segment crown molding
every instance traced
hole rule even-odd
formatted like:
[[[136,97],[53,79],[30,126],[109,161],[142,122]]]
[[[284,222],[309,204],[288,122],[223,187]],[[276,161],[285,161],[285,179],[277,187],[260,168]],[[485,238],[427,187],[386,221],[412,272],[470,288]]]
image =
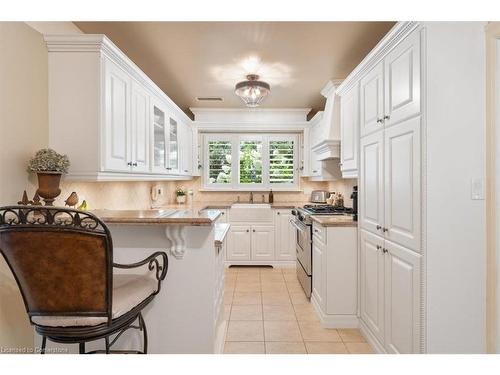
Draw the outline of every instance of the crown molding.
[[[420,22],[412,21],[406,21],[402,22],[398,22],[384,37],[370,52],[355,69],[351,72],[340,86],[336,90],[336,95],[342,95],[352,88],[357,82],[377,64],[395,47],[412,32],[422,24]]]
[[[344,80],[342,79],[333,79],[328,81],[320,92],[323,97],[328,98],[341,84]]]

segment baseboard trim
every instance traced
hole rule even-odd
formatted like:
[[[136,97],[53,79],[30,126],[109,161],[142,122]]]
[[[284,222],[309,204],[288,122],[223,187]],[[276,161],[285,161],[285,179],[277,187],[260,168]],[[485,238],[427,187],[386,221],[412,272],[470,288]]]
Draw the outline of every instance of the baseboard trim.
[[[359,328],[361,333],[367,341],[375,351],[376,353],[381,354],[387,354],[387,353],[382,345],[378,340],[371,332],[369,329],[361,319],[359,319]]]
[[[334,315],[329,314],[325,314],[322,310],[313,293],[311,297],[311,302],[315,310],[319,317],[322,327],[327,328],[359,328],[359,318],[355,315],[343,315],[338,314]]]

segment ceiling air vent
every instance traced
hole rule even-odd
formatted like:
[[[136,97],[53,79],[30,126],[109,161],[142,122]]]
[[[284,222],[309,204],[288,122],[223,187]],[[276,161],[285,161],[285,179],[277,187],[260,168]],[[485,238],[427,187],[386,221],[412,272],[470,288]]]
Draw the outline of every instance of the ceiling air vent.
[[[208,97],[196,97],[196,100],[200,102],[223,102],[223,98],[221,97],[212,97],[206,96]]]

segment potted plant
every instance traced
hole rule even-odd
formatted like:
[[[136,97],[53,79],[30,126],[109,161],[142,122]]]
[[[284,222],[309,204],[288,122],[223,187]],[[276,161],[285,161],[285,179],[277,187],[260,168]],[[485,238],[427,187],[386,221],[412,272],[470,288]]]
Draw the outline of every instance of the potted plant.
[[[186,201],[186,190],[182,188],[178,188],[176,191],[176,199],[178,204],[184,204]]]
[[[38,150],[34,157],[28,162],[28,172],[33,172],[37,173],[38,181],[39,186],[37,190],[38,195],[44,199],[45,205],[52,206],[55,199],[61,192],[59,187],[62,174],[67,173],[70,163],[68,157],[60,154],[49,148]]]

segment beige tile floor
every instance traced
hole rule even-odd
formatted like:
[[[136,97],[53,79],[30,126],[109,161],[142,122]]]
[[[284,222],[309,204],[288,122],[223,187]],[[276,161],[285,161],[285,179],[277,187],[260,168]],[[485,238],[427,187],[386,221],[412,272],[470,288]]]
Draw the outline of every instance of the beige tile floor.
[[[322,328],[313,307],[298,282],[293,268],[232,267],[225,270],[224,315],[228,325],[224,350],[225,354],[364,354],[374,352],[357,329],[328,329]]]

